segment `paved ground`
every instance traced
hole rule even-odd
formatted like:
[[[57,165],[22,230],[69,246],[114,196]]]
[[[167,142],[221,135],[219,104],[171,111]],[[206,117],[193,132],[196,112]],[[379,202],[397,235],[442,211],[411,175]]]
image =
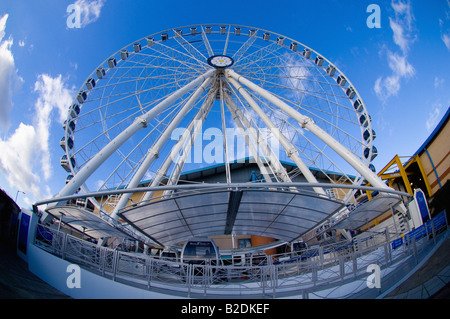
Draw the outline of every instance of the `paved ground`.
[[[28,265],[21,259],[17,256],[14,250],[1,244],[0,245],[0,299],[68,299],[69,297],[49,285],[33,274],[28,269]]]
[[[386,296],[386,298],[415,299],[450,299],[450,239],[448,236],[431,257],[411,276]]]

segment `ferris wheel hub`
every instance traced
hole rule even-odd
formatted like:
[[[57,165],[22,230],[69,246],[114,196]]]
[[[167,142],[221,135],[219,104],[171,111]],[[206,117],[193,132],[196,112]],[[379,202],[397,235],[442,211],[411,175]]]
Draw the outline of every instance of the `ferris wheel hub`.
[[[218,69],[222,69],[227,68],[233,65],[234,64],[234,60],[230,57],[225,55],[216,55],[212,56],[207,59],[207,63],[211,66],[212,66]]]

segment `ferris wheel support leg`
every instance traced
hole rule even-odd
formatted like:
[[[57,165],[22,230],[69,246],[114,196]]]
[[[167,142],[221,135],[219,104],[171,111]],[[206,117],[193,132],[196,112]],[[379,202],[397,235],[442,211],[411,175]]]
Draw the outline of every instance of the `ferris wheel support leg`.
[[[193,143],[186,143],[190,133],[193,129],[191,125],[184,133],[188,135],[182,135],[181,140],[183,140],[180,145],[184,145],[181,156],[177,160],[174,168],[167,182],[167,186],[177,184],[181,174],[183,168],[188,156],[189,156]],[[202,107],[204,107],[203,115],[206,119],[209,110],[212,106],[217,90],[214,90],[209,96]],[[202,120],[201,112],[198,112],[196,122],[190,123],[193,125],[197,122],[197,126],[194,130],[191,137],[190,136],[191,142],[195,140],[201,128],[200,124]],[[165,190],[163,193],[163,197],[169,196],[174,190]]]
[[[238,109],[234,103],[231,99],[228,94],[224,94],[225,99],[225,103],[230,111],[232,115],[235,122],[240,130],[242,135],[244,136],[244,140],[246,141],[249,148],[250,152],[253,156],[260,170],[263,175],[266,182],[273,182],[266,168],[263,164],[260,157],[253,144],[248,137],[251,133],[254,140],[255,138],[252,133],[252,130],[247,127],[248,133],[245,129],[241,119],[237,112]]]
[[[246,128],[250,135],[253,139],[266,158],[268,158],[269,162],[268,164],[272,172],[277,176],[284,182],[291,182],[291,180],[287,173],[286,169],[282,166],[279,160],[273,153],[265,141],[258,135],[257,130],[251,124],[249,120],[245,117],[241,111],[235,104],[227,93],[226,97],[228,102],[227,106],[229,107],[231,112],[236,120],[240,120],[241,122]]]
[[[128,185],[127,188],[136,188],[142,179],[155,159],[157,159],[162,148],[169,138],[174,130],[191,109],[194,104],[212,81],[212,77],[208,77],[196,90],[166,129],[158,140],[148,151],[146,157]],[[133,193],[124,193],[111,214],[111,218],[118,219],[117,212],[121,209],[126,206]]]
[[[118,135],[101,150],[78,172],[74,176],[71,180],[56,196],[58,197],[70,195],[74,194],[79,188],[92,174],[103,163],[126,141],[138,131],[146,127],[148,122],[163,110],[170,105],[184,94],[202,82],[207,78],[213,75],[216,70],[209,70],[209,71],[195,79],[169,96],[142,116],[136,118],[133,123]]]
[[[169,155],[163,164],[156,173],[150,186],[159,186],[161,182],[166,175],[168,170],[177,156],[182,147],[185,145],[192,133],[192,140],[196,140],[195,139],[198,133],[201,129],[204,121],[208,115],[214,101],[215,94],[216,90],[214,92],[210,92],[199,111],[197,113],[195,117],[185,131],[180,139],[171,150]],[[144,195],[141,201],[145,202],[151,199],[156,191],[147,191]],[[177,166],[182,166],[191,148],[185,148],[183,154],[181,158],[182,162],[178,161]],[[181,172],[181,168],[179,171]]]
[[[288,156],[293,160],[300,170],[308,182],[313,183],[318,183],[317,179],[314,176],[306,165],[301,159],[296,149],[291,143],[279,130],[273,123],[270,119],[243,87],[234,79],[235,78],[230,77],[228,79],[231,83],[238,91],[244,98],[263,121],[270,130],[279,141],[285,150]],[[322,195],[326,195],[326,192],[322,188],[318,187],[313,187],[315,192]]]
[[[291,117],[298,121],[302,127],[308,130],[324,142],[346,161],[365,178],[373,187],[377,187],[385,189],[389,189],[389,187],[383,183],[379,177],[375,174],[366,166],[352,153],[340,143],[318,126],[314,122],[312,119],[300,113],[267,91],[233,71],[227,68],[226,72],[228,76],[251,89],[253,91],[259,94],[282,110]]]

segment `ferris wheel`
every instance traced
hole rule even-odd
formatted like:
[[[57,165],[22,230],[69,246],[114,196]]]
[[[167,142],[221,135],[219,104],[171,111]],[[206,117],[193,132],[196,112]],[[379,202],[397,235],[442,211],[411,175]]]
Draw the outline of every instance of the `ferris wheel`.
[[[245,157],[251,157],[257,164],[265,181],[276,182],[289,182],[293,179],[282,165],[283,160],[293,163],[307,182],[317,182],[314,172],[319,171],[332,182],[360,185],[364,182],[380,187],[386,186],[375,176],[371,162],[378,153],[374,145],[375,134],[369,114],[355,87],[341,71],[322,55],[303,44],[280,34],[252,27],[223,24],[185,26],[159,32],[131,43],[110,56],[97,67],[80,88],[69,109],[60,145],[65,151],[60,163],[68,173],[66,185],[58,195],[71,195],[78,191],[91,192],[123,188],[133,188],[145,182],[157,186],[164,182],[176,186],[182,173],[187,170],[214,164],[227,163]],[[117,210],[125,206],[130,195],[124,194],[116,204]],[[333,171],[341,176],[339,181],[330,176]],[[141,200],[149,199],[154,194],[147,192]],[[314,191],[320,194],[324,190],[317,186]],[[233,182],[228,173],[226,182]]]

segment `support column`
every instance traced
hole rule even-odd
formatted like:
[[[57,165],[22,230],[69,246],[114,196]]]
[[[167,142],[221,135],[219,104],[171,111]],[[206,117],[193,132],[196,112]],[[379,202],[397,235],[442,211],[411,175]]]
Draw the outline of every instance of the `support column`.
[[[232,115],[241,133],[244,137],[245,142],[246,141],[249,148],[250,152],[253,156],[260,170],[263,175],[266,182],[273,182],[266,168],[263,164],[260,158],[258,153],[253,144],[249,139],[249,135],[245,129],[241,119],[237,113],[237,108],[236,106],[228,95],[225,96],[226,104]],[[251,131],[248,126],[247,128],[251,135]]]
[[[285,150],[288,157],[292,159],[308,182],[313,183],[318,183],[317,179],[313,175],[310,170],[304,163],[300,157],[300,156],[295,148],[291,143],[279,130],[265,113],[247,92],[233,77],[229,77],[228,79],[232,85],[233,85],[249,104],[252,108],[264,122],[274,135],[280,142]],[[326,192],[322,188],[318,187],[313,187],[314,191],[319,194],[326,195]]]
[[[180,111],[168,126],[158,140],[148,151],[146,157],[128,185],[127,188],[136,188],[148,170],[150,166],[159,156],[160,151],[171,135],[173,131],[192,108],[194,104],[212,81],[212,77],[208,77],[197,89],[189,99]],[[121,195],[120,199],[113,211],[111,215],[111,218],[118,219],[117,212],[127,205],[129,199],[132,195],[132,193],[126,193]]]
[[[230,69],[226,69],[227,76],[234,79],[240,83],[246,86],[266,99],[278,107],[291,117],[298,121],[301,127],[311,132],[325,143],[352,166],[357,171],[372,185],[379,188],[388,189],[389,187],[384,184],[378,176],[371,171],[364,163],[340,143],[318,126],[314,122],[312,119],[300,113],[267,91],[250,81]]]
[[[137,132],[147,126],[147,123],[184,94],[201,83],[207,78],[213,75],[216,71],[213,69],[208,71],[204,74],[198,77],[185,86],[176,91],[169,96],[145,114],[136,118],[132,124],[118,135],[101,150],[78,172],[74,176],[56,196],[59,197],[74,194],[78,189],[91,175],[98,167],[102,164],[124,143]]]
[[[168,170],[177,156],[179,152],[184,145],[188,139],[193,130],[193,140],[200,129],[201,130],[204,121],[208,115],[214,101],[215,91],[209,93],[209,94],[196,116],[192,121],[180,139],[172,149],[166,160],[162,166],[158,170],[150,186],[159,186],[161,182],[166,175]],[[153,197],[154,191],[144,193],[142,200],[143,202],[149,200]]]

